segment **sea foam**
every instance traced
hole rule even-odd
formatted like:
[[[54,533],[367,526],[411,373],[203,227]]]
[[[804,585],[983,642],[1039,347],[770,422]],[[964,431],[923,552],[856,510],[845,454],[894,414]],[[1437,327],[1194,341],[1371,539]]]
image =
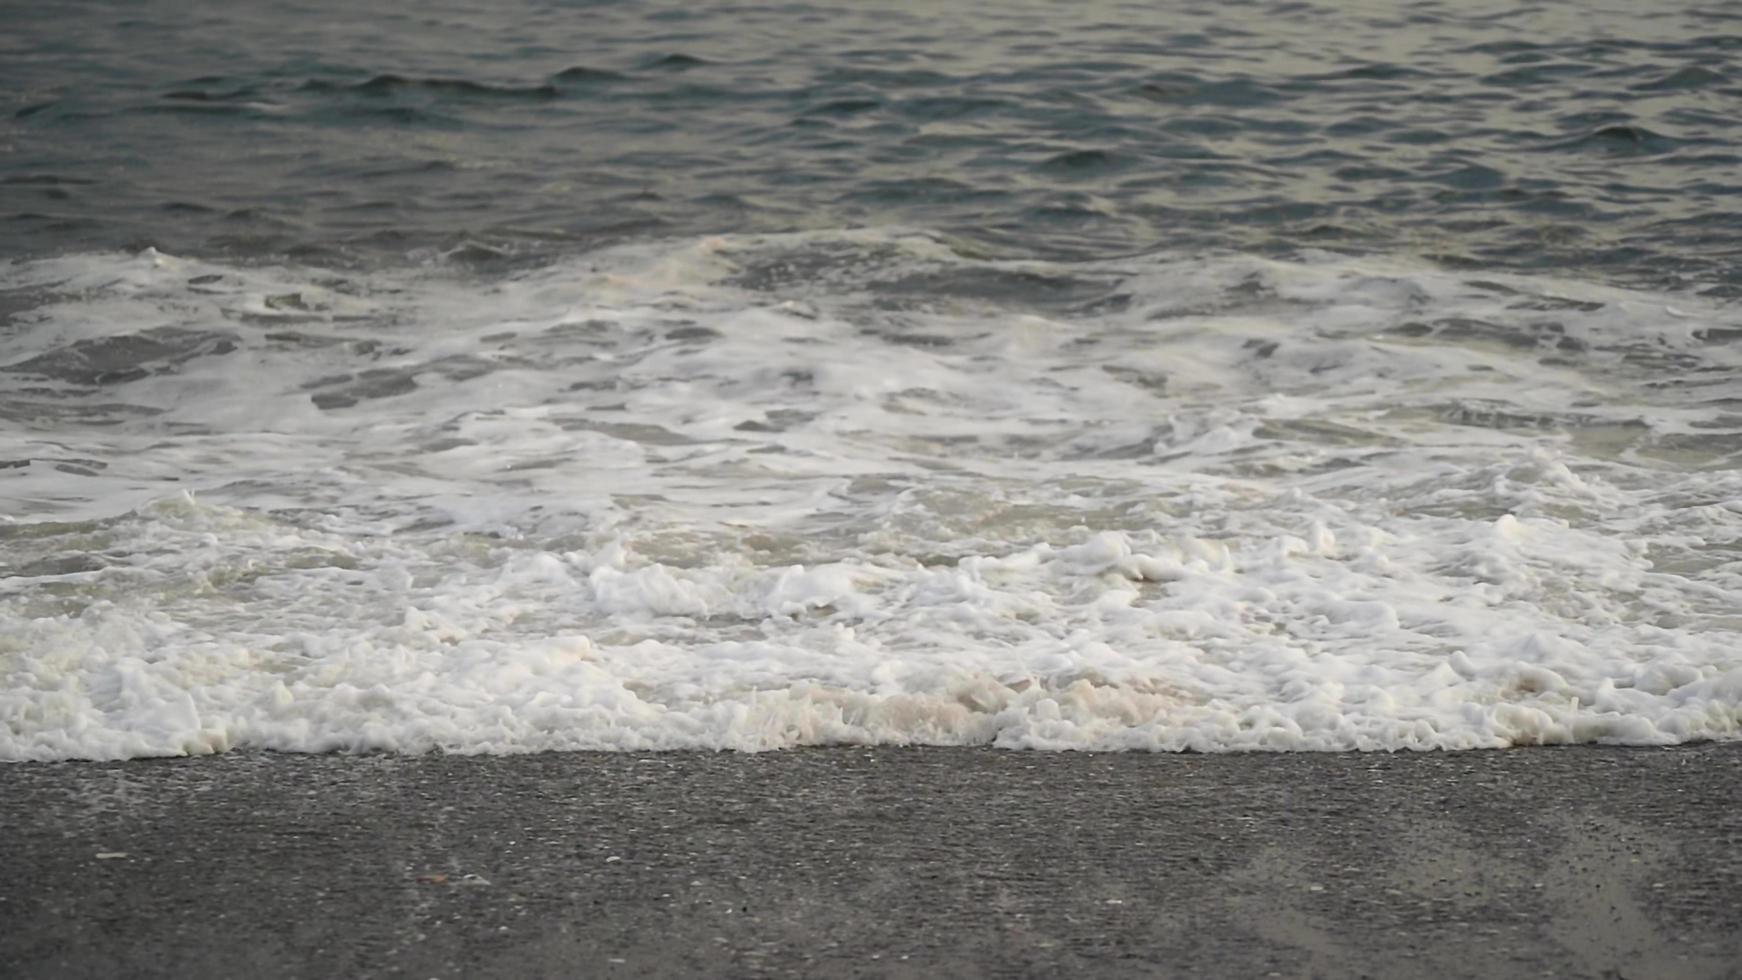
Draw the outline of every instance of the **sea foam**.
[[[486,279],[435,265],[373,272],[230,266],[145,252],[11,263],[0,276],[19,313],[0,338],[0,499],[0,759],[122,758],[260,747],[289,750],[768,749],[820,743],[991,744],[1010,748],[1193,750],[1453,749],[1586,741],[1665,745],[1742,731],[1742,438],[1734,309],[1702,299],[1552,279],[1453,272],[1401,259],[1158,255],[1076,264],[984,259],[930,233],[868,231],[638,243]]]

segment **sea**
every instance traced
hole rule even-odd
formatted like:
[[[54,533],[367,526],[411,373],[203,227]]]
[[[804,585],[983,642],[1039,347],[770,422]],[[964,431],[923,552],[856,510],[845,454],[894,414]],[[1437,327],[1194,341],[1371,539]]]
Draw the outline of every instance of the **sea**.
[[[1243,0],[741,3],[484,0],[68,3],[3,6],[0,46],[0,760],[121,759],[253,750],[513,753],[549,750],[762,750],[838,743],[1158,751],[1457,750],[1559,743],[1671,744],[1742,736],[1742,9],[1728,0]]]

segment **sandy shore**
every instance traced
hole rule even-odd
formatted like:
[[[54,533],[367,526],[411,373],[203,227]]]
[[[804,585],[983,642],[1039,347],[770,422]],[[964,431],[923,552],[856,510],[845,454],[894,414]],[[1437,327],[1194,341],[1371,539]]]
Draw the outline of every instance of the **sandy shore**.
[[[0,766],[0,961],[17,977],[1045,976],[1738,977],[1742,968],[1742,743],[1665,749],[1557,748],[1456,754],[1183,756],[1013,753],[979,749],[823,749],[771,754],[554,754],[501,758],[288,755],[250,752],[198,759]]]

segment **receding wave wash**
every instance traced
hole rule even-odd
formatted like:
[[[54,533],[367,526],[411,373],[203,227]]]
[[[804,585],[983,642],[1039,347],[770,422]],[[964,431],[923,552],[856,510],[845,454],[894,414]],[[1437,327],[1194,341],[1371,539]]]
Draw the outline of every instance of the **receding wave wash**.
[[[0,288],[18,310],[0,340],[0,456],[9,496],[0,535],[0,759],[118,758],[255,749],[497,753],[560,749],[766,749],[827,743],[973,744],[1052,749],[1232,750],[1457,749],[1571,742],[1658,744],[1736,737],[1742,727],[1742,418],[1735,383],[1742,333],[1720,300],[1382,258],[1162,254],[1082,262],[989,260],[940,233],[856,231],[673,239],[607,248],[488,278],[450,266],[366,271],[201,261],[148,251],[20,260],[0,269]]]

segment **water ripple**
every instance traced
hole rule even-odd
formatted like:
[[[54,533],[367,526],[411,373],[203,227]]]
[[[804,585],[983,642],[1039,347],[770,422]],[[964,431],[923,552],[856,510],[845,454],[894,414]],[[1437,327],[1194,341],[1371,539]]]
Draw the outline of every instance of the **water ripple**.
[[[1716,8],[1655,10],[1557,0],[1530,5],[1429,0],[1398,14],[1272,0],[1128,7],[1092,0],[1070,16],[1023,0],[980,11],[794,3],[775,9],[603,5],[577,17],[548,0],[370,19],[337,0],[314,0],[303,13],[238,9],[187,23],[162,10],[98,24],[53,4],[14,17],[18,56],[0,66],[0,112],[11,121],[0,246],[22,254],[147,241],[176,249],[314,250],[372,262],[476,240],[504,250],[596,244],[602,228],[702,233],[870,223],[926,227],[1035,255],[1120,253],[1157,246],[1275,252],[1329,242],[1350,251],[1394,252],[1724,288],[1742,280],[1732,255],[1709,244],[1734,235],[1741,119],[1726,103],[1742,93],[1731,65],[1742,42]],[[220,216],[243,210],[296,214],[297,227],[240,244]]]

